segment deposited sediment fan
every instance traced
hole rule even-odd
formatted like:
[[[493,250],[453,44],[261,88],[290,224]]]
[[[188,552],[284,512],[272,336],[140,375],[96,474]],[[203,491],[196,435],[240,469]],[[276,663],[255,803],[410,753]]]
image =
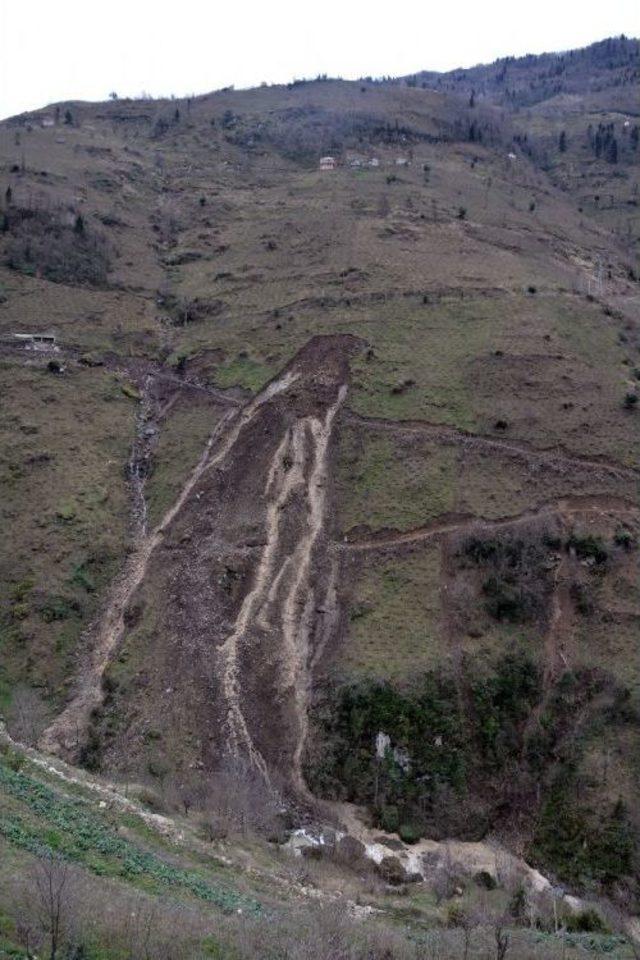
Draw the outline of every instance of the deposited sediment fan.
[[[184,772],[189,768],[213,769],[225,755],[239,756],[267,780],[274,778],[304,794],[300,763],[306,732],[307,698],[311,664],[338,624],[334,562],[327,548],[327,526],[330,509],[329,454],[335,421],[346,396],[349,358],[359,345],[352,336],[314,337],[275,380],[236,414],[227,417],[213,436],[175,505],[148,536],[116,587],[94,632],[91,655],[70,702],[42,739],[46,749],[70,755],[90,740],[107,768],[142,773],[153,758],[161,755],[166,766]]]

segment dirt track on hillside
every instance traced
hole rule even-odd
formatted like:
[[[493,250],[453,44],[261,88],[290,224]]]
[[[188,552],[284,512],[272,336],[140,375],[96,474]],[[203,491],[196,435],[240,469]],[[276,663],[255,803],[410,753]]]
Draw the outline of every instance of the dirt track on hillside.
[[[569,497],[545,502],[514,515],[492,519],[470,514],[449,515],[445,518],[438,518],[425,525],[405,531],[388,530],[361,537],[347,538],[334,544],[334,549],[353,552],[378,550],[406,545],[439,538],[448,534],[482,530],[493,530],[517,526],[545,516],[550,517],[560,514],[567,519],[590,515],[600,516],[609,513],[619,516],[626,515],[637,517],[640,513],[640,506],[629,500],[605,495],[588,495],[581,497]]]
[[[475,449],[506,453],[527,461],[535,461],[548,466],[562,469],[573,468],[589,469],[607,476],[638,478],[640,469],[627,466],[607,457],[584,457],[576,454],[559,445],[547,448],[539,447],[521,440],[510,440],[506,438],[478,434],[441,424],[418,420],[389,420],[381,418],[363,416],[348,410],[346,417],[348,422],[374,430],[389,431],[397,435],[417,433],[439,441],[460,445]]]

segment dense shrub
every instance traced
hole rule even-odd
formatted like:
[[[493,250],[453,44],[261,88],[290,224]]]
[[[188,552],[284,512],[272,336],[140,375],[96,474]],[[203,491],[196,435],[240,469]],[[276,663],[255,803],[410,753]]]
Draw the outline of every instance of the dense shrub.
[[[588,888],[595,882],[610,887],[633,872],[637,838],[625,805],[619,800],[608,815],[598,817],[576,799],[571,770],[565,770],[557,778],[553,788],[543,806],[532,844],[531,855],[552,869],[562,878],[579,888]]]
[[[550,548],[549,535],[544,531],[534,528],[521,534],[486,535],[481,529],[463,540],[458,549],[458,556],[464,561],[469,561],[487,572],[481,584],[485,610],[493,619],[514,623],[524,623],[542,619],[545,615],[550,586],[547,566],[548,552]]]
[[[581,615],[586,617],[592,615],[595,610],[595,604],[590,592],[583,584],[575,582],[570,585],[569,592],[576,609]]]
[[[409,844],[417,843],[423,834],[423,831],[418,824],[410,823],[403,823],[399,825],[398,832],[400,839],[406,843]]]
[[[376,812],[377,821],[381,829],[386,832],[393,833],[398,831],[399,827],[399,814],[397,806],[393,805],[382,805]]]
[[[514,623],[522,623],[529,619],[529,599],[525,590],[518,585],[513,576],[501,577],[493,575],[484,582],[482,588],[483,592],[486,597],[485,608],[494,619]]]
[[[218,316],[227,308],[225,302],[216,298],[196,297],[192,298],[180,297],[170,294],[164,294],[162,300],[163,306],[166,310],[171,324],[178,327],[200,322],[206,319]]]
[[[377,812],[379,827],[394,831],[403,823],[420,825],[430,818],[438,818],[438,797],[445,786],[455,793],[463,789],[465,782],[465,750],[464,733],[455,686],[449,678],[426,674],[415,691],[403,693],[388,683],[363,683],[342,688],[327,706],[327,713],[320,718],[328,746],[307,772],[318,792],[368,804]],[[395,750],[389,747],[381,758],[376,751],[376,737],[381,731],[389,736]],[[404,752],[410,753],[410,765],[403,762]]]
[[[53,595],[44,599],[39,605],[39,612],[42,620],[46,623],[51,623],[55,621],[67,620],[81,613],[80,603],[73,598],[60,595]]]
[[[452,678],[443,673],[426,673],[411,691],[400,691],[389,683],[364,682],[334,690],[312,719],[320,728],[321,745],[317,756],[308,757],[307,774],[317,793],[370,805],[378,826],[388,832],[398,831],[406,842],[414,842],[427,830],[440,835],[456,829],[467,835],[480,835],[488,824],[472,794],[479,783],[492,793],[491,777],[499,772],[502,764],[518,760],[523,750],[523,732],[527,717],[541,694],[539,669],[523,656],[506,656],[485,676],[471,670],[461,679],[467,694],[462,697]],[[389,739],[381,757],[378,738],[381,732]]]
[[[5,231],[8,235],[4,258],[6,265],[12,269],[30,275],[39,275],[54,282],[100,287],[105,285],[110,264],[110,253],[108,245],[102,236],[89,229],[80,216],[68,224],[59,213],[38,209],[11,207],[5,215]]]
[[[587,908],[566,918],[565,925],[568,932],[573,933],[608,933],[608,927],[599,913],[594,908]]]
[[[636,544],[635,540],[631,532],[623,528],[619,528],[614,535],[614,541],[616,545],[626,550],[632,550]]]
[[[411,843],[421,835],[478,838],[498,824],[512,823],[531,831],[530,858],[565,882],[589,889],[627,884],[634,871],[639,842],[635,829],[623,802],[608,810],[587,808],[579,774],[581,757],[602,731],[602,724],[636,726],[639,721],[629,693],[602,671],[584,668],[566,672],[545,690],[541,667],[520,651],[502,657],[490,667],[464,660],[454,679],[443,670],[414,678],[413,686],[401,690],[388,683],[363,682],[328,689],[309,717],[315,735],[309,738],[305,776],[317,794],[367,805],[378,827]]]
[[[597,564],[604,565],[608,559],[608,551],[601,538],[593,535],[581,535],[574,533],[567,540],[567,548],[574,550],[579,560],[591,560]]]
[[[501,766],[511,756],[516,756],[521,746],[521,729],[533,707],[541,697],[542,689],[540,670],[525,656],[508,655],[501,660],[495,672],[484,678],[471,682],[471,696],[477,732],[483,757],[488,766]]]

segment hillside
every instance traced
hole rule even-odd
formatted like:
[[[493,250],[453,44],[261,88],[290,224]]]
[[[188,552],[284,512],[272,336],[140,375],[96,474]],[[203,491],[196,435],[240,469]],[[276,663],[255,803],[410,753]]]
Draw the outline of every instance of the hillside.
[[[572,893],[621,916],[638,915],[640,726],[639,427],[640,334],[638,42],[621,38],[576,51],[385,82],[324,80],[170,100],[59,104],[0,123],[0,306],[3,413],[0,441],[4,537],[0,554],[0,710],[14,739],[138,792],[189,835],[189,854],[151,850],[184,872],[205,857],[195,825],[236,796],[252,825],[241,895],[257,899],[252,871],[262,867],[271,910],[289,899],[275,882],[283,840],[298,826],[310,835],[337,828],[370,846],[380,837],[421,874],[404,910],[376,889],[357,858],[326,857],[311,885],[327,894],[343,881],[350,897],[411,934],[449,921],[457,937],[465,927],[452,890],[433,901],[429,844],[459,843],[463,861],[481,844],[497,844]],[[132,878],[49,835],[31,755],[10,744],[0,778],[0,849],[9,860],[56,849],[98,877]],[[522,956],[557,956],[557,928],[548,941],[521,943]],[[144,895],[157,896],[155,866],[145,861]],[[498,879],[494,910],[520,888]],[[52,335],[55,342],[36,343],[16,335]],[[335,157],[335,169],[318,169],[325,155]]]
[[[474,99],[488,101],[517,110],[552,100],[559,96],[574,95],[581,100],[587,110],[595,98],[609,103],[618,111],[624,109],[625,102],[631,107],[639,78],[638,63],[640,49],[639,40],[623,36],[609,38],[581,49],[519,57],[507,57],[488,65],[456,70],[442,74],[426,71],[411,78],[411,82],[467,97],[474,93]]]

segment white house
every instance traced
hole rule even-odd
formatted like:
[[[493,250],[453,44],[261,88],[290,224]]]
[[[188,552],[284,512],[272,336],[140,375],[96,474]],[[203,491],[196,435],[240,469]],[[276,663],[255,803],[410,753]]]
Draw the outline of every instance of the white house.
[[[39,333],[25,334],[15,333],[13,337],[21,343],[54,346],[56,345],[56,338],[55,334],[49,333]]]
[[[331,156],[320,157],[319,166],[320,170],[334,170],[336,167],[336,159]]]

